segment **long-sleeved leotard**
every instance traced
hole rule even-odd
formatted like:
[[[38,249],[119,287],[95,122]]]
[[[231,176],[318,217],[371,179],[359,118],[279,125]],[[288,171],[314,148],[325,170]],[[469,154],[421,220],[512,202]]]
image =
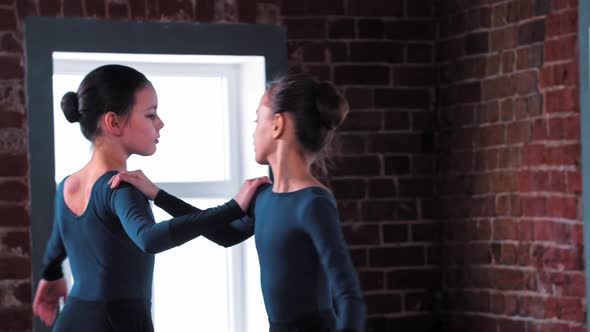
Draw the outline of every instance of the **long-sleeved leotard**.
[[[245,218],[218,228],[210,228],[202,235],[217,243],[227,247],[241,242],[254,235],[260,263],[262,291],[266,308],[270,321],[279,322],[291,321],[308,314],[332,309],[332,297],[335,298],[338,311],[337,330],[364,331],[365,307],[356,272],[350,258],[349,252],[342,235],[335,199],[329,191],[318,187],[311,187],[289,193],[274,193],[270,185],[266,184],[260,187],[252,201],[248,214],[252,219]],[[155,198],[155,203],[175,217],[189,213],[195,213],[198,209],[161,190]]]
[[[141,192],[131,185],[123,182],[117,189],[111,189],[107,181],[117,172],[111,171],[102,175],[93,186],[86,210],[79,216],[71,212],[65,204],[63,197],[63,180],[58,187],[55,200],[55,219],[51,235],[44,256],[43,278],[50,281],[62,277],[61,262],[68,257],[75,282],[70,295],[85,300],[97,300],[106,301],[131,298],[151,300],[152,280],[154,261],[154,254],[174,247],[228,223],[245,215],[237,203],[232,200],[221,206],[204,210],[196,210],[173,219],[156,223],[147,199]]]

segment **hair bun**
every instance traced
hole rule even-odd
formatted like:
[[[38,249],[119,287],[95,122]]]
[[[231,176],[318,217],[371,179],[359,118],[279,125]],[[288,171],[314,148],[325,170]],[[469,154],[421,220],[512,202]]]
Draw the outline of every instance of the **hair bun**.
[[[67,120],[71,123],[78,122],[81,116],[78,106],[78,97],[77,93],[70,91],[65,94],[62,98],[61,103],[61,107]]]
[[[330,82],[320,82],[317,88],[316,106],[319,112],[322,124],[329,129],[334,129],[341,125],[345,118],[349,110],[349,106],[347,101],[334,85]]]

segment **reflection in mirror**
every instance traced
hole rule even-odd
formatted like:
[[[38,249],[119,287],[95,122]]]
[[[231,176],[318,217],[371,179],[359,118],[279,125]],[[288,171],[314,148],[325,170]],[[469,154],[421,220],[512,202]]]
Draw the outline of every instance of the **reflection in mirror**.
[[[265,87],[265,59],[261,56],[211,56],[53,52],[53,91],[55,166],[55,180],[56,186],[66,176],[76,171],[89,161],[91,155],[90,144],[82,135],[78,125],[68,123],[60,108],[61,97],[68,91],[75,91],[85,75],[93,69],[104,64],[115,63],[132,67],[145,74],[152,83],[158,95],[158,114],[165,123],[156,154],[149,157],[132,156],[128,162],[128,170],[141,169],[160,187],[200,208],[214,206],[231,198],[244,179],[267,174],[267,169],[255,163],[252,140],[256,107]],[[205,330],[215,332],[249,332],[268,330],[268,324],[260,290],[258,261],[252,239],[230,249],[225,249],[201,237],[184,245],[157,255],[154,276],[152,307],[155,331]],[[156,221],[170,218],[165,212],[154,206]],[[66,262],[64,270],[70,287],[74,282]],[[195,313],[205,313],[198,318],[194,319]]]

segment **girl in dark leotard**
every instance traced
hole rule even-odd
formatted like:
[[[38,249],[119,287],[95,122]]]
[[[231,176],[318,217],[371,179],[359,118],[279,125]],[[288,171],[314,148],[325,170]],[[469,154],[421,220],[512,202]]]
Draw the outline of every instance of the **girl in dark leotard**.
[[[262,97],[257,112],[257,123],[254,135],[255,158],[258,163],[270,165],[274,178],[273,184],[264,184],[258,190],[249,208],[250,221],[241,220],[215,228],[208,229],[203,235],[222,246],[231,246],[254,235],[260,263],[263,296],[272,332],[297,332],[364,331],[366,311],[356,272],[353,266],[341,231],[336,203],[333,195],[312,174],[312,165],[321,160],[324,147],[330,142],[335,130],[343,121],[348,111],[348,103],[330,82],[319,82],[305,75],[293,75],[285,77],[272,85]],[[122,181],[130,182],[142,191],[159,206],[175,216],[193,213],[198,209],[159,189],[140,172],[124,172],[111,179],[112,186],[116,186]],[[336,308],[331,303],[335,298]]]
[[[131,154],[149,155],[154,154],[163,123],[157,113],[157,95],[151,84],[143,74],[131,68],[118,65],[107,65],[95,69],[85,77],[76,93],[70,92],[64,95],[61,106],[69,122],[79,122],[83,135],[92,142],[93,151],[91,159],[82,169],[66,178],[59,184],[55,199],[54,223],[43,260],[44,266],[33,304],[34,313],[50,326],[55,321],[60,296],[66,298],[66,288],[61,268],[62,260],[69,258],[74,280],[74,285],[53,327],[53,331],[99,332],[106,331],[154,331],[150,314],[154,254],[182,244],[222,224],[231,222],[242,217],[257,186],[267,180],[262,178],[246,181],[236,196],[224,205],[156,223],[147,200],[141,192],[129,184],[125,184],[116,189],[109,188],[108,180],[115,174],[126,169],[126,161]]]

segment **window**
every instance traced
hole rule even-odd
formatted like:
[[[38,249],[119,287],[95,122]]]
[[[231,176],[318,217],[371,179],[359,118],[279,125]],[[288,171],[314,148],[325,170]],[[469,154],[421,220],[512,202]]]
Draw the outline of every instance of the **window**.
[[[102,64],[113,63],[128,65],[144,73],[153,84],[158,95],[158,112],[165,123],[156,155],[148,157],[132,156],[128,162],[128,169],[141,169],[159,186],[200,208],[205,208],[223,203],[236,193],[244,179],[268,174],[267,168],[254,162],[252,137],[256,107],[265,87],[265,58],[258,56],[206,56],[55,52],[53,82],[55,158],[55,184],[59,183],[64,177],[82,167],[91,157],[90,143],[83,138],[78,125],[68,124],[59,105],[64,92],[75,91],[86,73]],[[252,239],[230,249],[225,249],[201,237],[182,246],[157,255],[154,274],[153,307],[154,324],[157,331],[257,332],[267,330],[268,325],[260,291],[258,261]],[[154,206],[156,222],[170,218],[164,211]]]

